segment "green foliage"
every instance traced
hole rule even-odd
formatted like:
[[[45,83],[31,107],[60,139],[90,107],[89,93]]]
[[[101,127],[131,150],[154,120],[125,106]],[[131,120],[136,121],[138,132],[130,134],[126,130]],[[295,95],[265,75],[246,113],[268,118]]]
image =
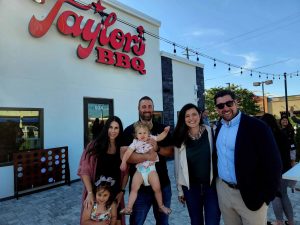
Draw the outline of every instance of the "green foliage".
[[[255,99],[255,95],[250,91],[246,89],[244,89],[237,85],[231,85],[230,88],[231,91],[235,92],[239,105],[240,110],[249,115],[256,115],[260,110],[259,111],[259,106],[256,102]],[[215,109],[214,98],[214,96],[218,91],[227,89],[229,88],[219,87],[215,87],[217,88],[212,88],[205,91],[205,106],[209,111],[209,118],[212,120],[216,120],[218,119],[218,115]]]

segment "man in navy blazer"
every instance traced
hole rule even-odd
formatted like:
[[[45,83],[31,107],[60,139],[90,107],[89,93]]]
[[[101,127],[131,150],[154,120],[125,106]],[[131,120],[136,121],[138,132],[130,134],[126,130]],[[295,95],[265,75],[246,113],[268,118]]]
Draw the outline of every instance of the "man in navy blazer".
[[[246,115],[238,110],[238,104],[234,92],[227,90],[222,90],[217,93],[214,98],[216,109],[221,119],[216,131],[216,148],[217,158],[216,160],[218,169],[217,188],[219,203],[225,225],[239,225],[243,224],[252,225],[262,225],[266,224],[267,210],[267,206],[274,198],[279,187],[282,167],[279,151],[272,133],[268,126],[261,121],[255,118]]]

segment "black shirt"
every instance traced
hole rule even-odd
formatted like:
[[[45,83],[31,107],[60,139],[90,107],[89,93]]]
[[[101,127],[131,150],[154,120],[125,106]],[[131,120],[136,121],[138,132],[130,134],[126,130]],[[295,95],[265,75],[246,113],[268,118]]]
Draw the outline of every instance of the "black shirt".
[[[201,184],[209,184],[210,180],[210,147],[208,137],[208,132],[205,130],[202,135],[198,140],[194,140],[188,139],[186,143],[186,153],[188,165],[190,183]]]
[[[165,157],[158,154],[159,158],[159,162],[155,163],[157,173],[158,173],[159,178],[161,187],[164,187],[170,184],[170,180],[168,174],[167,166]],[[129,146],[132,142],[134,138],[134,127],[132,123],[131,125],[127,127],[124,131],[123,136],[122,146]],[[159,134],[163,131],[165,127],[163,124],[158,124],[160,123],[153,122],[153,126],[151,130],[151,134],[155,136]],[[158,143],[158,146],[164,147],[172,145],[170,132],[169,132],[166,138]],[[131,186],[131,181],[134,174],[136,170],[135,165],[136,164],[132,164],[130,165],[129,174],[131,179],[130,180],[130,188]],[[152,190],[151,186],[146,186],[146,187],[142,184],[141,189],[152,191]]]
[[[118,151],[116,154],[109,154],[105,153],[104,155],[100,156],[97,162],[96,177],[95,181],[97,182],[100,177],[101,176],[105,176],[106,178],[110,177],[114,179],[116,183],[112,186],[112,190],[115,196],[120,190],[121,175],[120,168],[121,161],[120,159],[120,155]]]

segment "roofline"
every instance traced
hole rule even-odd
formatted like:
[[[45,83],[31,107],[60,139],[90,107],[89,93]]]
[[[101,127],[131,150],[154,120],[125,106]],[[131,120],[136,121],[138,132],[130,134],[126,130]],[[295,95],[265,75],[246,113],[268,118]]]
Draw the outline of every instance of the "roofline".
[[[161,22],[158,20],[139,11],[124,4],[119,2],[120,1],[114,0],[103,0],[104,3],[118,9],[119,10],[131,15],[132,16],[136,17],[157,27],[159,27],[161,26]]]
[[[203,64],[189,60],[185,58],[177,56],[178,55],[167,53],[169,52],[162,51],[160,52],[161,56],[164,56],[172,59],[173,60],[183,63],[190,65],[196,66],[197,67],[204,68],[204,64]]]

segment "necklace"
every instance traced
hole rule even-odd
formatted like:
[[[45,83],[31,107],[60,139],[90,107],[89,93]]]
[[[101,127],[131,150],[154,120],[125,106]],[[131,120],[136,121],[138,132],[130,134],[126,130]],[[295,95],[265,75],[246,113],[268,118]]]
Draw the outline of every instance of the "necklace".
[[[188,134],[189,136],[192,140],[197,140],[201,138],[202,135],[205,128],[202,126],[200,126],[199,131],[196,135],[192,135],[189,130]]]

